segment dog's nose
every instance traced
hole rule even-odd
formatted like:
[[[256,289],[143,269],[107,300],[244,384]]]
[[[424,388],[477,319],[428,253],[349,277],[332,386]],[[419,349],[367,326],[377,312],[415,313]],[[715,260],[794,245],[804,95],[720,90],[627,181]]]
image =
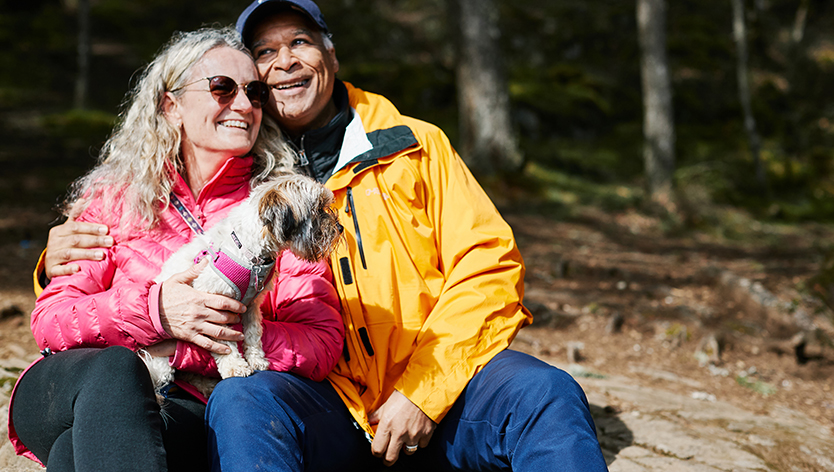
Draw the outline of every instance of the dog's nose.
[[[337,222],[336,225],[337,225],[337,229],[340,235],[343,234],[344,230],[344,226],[341,223]]]

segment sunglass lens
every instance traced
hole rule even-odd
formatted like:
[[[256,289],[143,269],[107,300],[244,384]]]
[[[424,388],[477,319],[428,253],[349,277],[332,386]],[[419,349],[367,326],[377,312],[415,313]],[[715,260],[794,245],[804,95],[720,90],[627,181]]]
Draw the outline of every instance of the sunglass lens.
[[[233,98],[235,93],[237,90],[237,83],[231,78],[224,76],[215,76],[210,79],[210,84],[209,88],[211,93],[220,104],[225,105]]]
[[[259,81],[253,81],[246,85],[246,94],[253,106],[260,108],[268,100],[269,94],[269,87],[266,83]]]

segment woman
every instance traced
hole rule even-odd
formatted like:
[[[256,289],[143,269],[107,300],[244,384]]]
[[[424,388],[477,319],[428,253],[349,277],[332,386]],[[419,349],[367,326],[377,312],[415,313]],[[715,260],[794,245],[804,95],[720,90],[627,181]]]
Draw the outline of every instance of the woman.
[[[168,256],[193,237],[185,218],[170,205],[170,195],[177,195],[202,226],[210,227],[246,197],[253,185],[292,165],[292,157],[276,125],[263,117],[261,109],[269,94],[234,29],[207,29],[176,35],[147,68],[129,97],[127,110],[102,152],[100,164],[75,184],[67,206],[83,197],[91,203],[77,220],[106,223],[115,242],[100,261],[79,261],[80,270],[72,275],[54,279],[38,298],[30,326],[45,355],[22,375],[12,395],[9,435],[18,452],[45,464],[49,470],[206,470],[206,435],[203,424],[204,401],[187,383],[168,389],[166,405],[160,413],[146,368],[133,351],[146,348],[154,356],[168,356],[173,368],[217,377],[216,366],[208,350],[224,353],[227,348],[213,339],[242,340],[242,334],[229,326],[238,323],[245,306],[230,298],[198,292],[189,286],[205,263],[158,284],[151,282]],[[338,301],[326,263],[307,264],[286,251],[276,265],[275,288],[264,301],[264,348],[272,370],[287,371],[322,381],[341,353],[343,333]]]

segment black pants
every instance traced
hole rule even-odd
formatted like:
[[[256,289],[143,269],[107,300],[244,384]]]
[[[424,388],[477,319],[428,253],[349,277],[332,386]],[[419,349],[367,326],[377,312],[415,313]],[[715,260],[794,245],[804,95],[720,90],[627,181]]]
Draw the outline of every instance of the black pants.
[[[186,393],[170,395],[162,413],[157,403],[148,371],[136,354],[124,347],[110,347],[103,349],[75,349],[50,355],[33,366],[21,379],[15,393],[13,412],[14,425],[20,439],[51,472],[74,471],[208,471],[203,404]]]

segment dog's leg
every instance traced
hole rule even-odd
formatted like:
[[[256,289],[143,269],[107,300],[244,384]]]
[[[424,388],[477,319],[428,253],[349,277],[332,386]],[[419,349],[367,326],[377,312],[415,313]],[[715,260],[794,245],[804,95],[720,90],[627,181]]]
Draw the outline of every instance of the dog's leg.
[[[156,393],[157,403],[162,407],[164,403],[164,397],[159,393],[160,389],[174,380],[175,371],[170,365],[167,357],[153,357],[145,349],[136,352],[144,362],[148,370],[153,383],[154,389]]]
[[[174,370],[170,365],[167,357],[154,357],[144,350],[137,351],[137,353],[144,362],[149,371],[154,387],[156,390],[174,381]]]
[[[236,343],[228,341],[218,341],[229,346],[233,351],[229,354],[223,355],[212,353],[217,365],[220,374],[222,378],[235,377],[245,377],[251,375],[254,371],[240,353]]]
[[[266,358],[262,345],[262,335],[263,331],[262,322],[262,316],[259,306],[261,301],[257,299],[256,303],[252,303],[247,311],[242,316],[244,337],[244,355],[250,366],[256,370],[269,370],[269,362]]]

